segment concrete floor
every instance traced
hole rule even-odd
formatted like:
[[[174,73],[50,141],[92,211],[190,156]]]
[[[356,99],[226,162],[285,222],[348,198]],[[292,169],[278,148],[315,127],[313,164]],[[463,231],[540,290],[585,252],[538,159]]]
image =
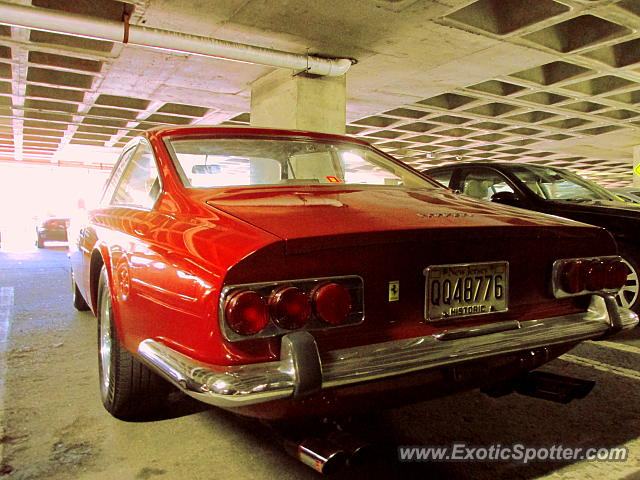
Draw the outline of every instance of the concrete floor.
[[[159,420],[136,423],[115,420],[102,408],[97,390],[96,323],[92,314],[76,312],[72,306],[65,246],[56,246],[37,251],[27,248],[20,252],[0,251],[0,454],[0,475],[10,479],[159,479],[292,479],[321,478],[310,469],[285,454],[259,425],[175,394]],[[476,391],[367,416],[362,423],[380,441],[381,455],[367,465],[335,474],[334,479],[382,479],[471,478],[478,479],[549,478],[640,478],[640,330],[625,333],[623,340],[602,344],[587,343],[548,365],[545,370],[598,381],[594,391],[585,399],[564,406],[515,394],[494,400]],[[556,445],[593,447],[626,445],[630,449],[629,460],[621,463],[570,463],[461,462],[399,464],[396,451],[398,445],[451,445],[456,441],[478,446],[522,444],[535,447]]]

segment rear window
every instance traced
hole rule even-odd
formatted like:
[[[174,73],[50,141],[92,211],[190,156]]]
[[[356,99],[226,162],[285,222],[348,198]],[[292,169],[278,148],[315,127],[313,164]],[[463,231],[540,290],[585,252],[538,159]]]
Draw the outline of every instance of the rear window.
[[[196,138],[169,139],[167,143],[182,182],[186,187],[197,188],[285,184],[314,185],[328,184],[405,186],[435,188],[435,185],[399,162],[395,162],[372,150],[356,144],[286,139],[224,138]]]

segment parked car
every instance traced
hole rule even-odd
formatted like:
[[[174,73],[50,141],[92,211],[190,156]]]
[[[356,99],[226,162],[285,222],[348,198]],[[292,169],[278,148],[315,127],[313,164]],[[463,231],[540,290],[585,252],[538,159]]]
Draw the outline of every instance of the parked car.
[[[637,315],[617,305],[612,296],[626,282],[626,269],[616,253],[616,243],[606,229],[459,196],[361,140],[335,135],[267,129],[198,126],[154,128],[128,143],[107,181],[100,207],[88,211],[86,223],[71,222],[69,243],[75,307],[81,310],[91,308],[98,318],[98,356],[101,397],[106,409],[116,417],[131,418],[145,414],[162,400],[168,382],[195,398],[244,415],[266,419],[294,419],[338,415],[391,406],[517,378],[574,347],[581,340],[602,338],[637,324]]]
[[[619,305],[630,308],[636,312],[640,312],[640,301],[638,275],[640,268],[640,207],[620,200],[612,193],[595,183],[567,170],[543,166],[512,162],[463,162],[424,170],[428,175],[454,190],[476,198],[559,216],[603,227],[609,230],[617,241],[619,252],[628,268],[627,282],[615,297]]]
[[[627,202],[636,203],[640,204],[640,188],[636,187],[629,187],[625,188],[615,188],[609,190],[613,193],[619,198]]]
[[[65,242],[68,240],[67,235],[67,228],[69,224],[69,218],[49,217],[39,223],[36,229],[36,244],[37,248],[45,248],[45,242],[50,241]]]

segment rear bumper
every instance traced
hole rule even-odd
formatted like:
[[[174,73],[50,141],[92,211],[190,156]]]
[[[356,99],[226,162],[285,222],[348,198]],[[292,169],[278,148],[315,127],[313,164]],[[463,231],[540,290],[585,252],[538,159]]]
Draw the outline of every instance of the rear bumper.
[[[279,361],[237,366],[218,366],[202,364],[150,338],[140,343],[138,353],[144,363],[191,396],[206,403],[226,408],[239,407],[287,398],[300,398],[326,388],[344,386],[473,361],[515,352],[554,345],[569,344],[608,336],[621,330],[631,328],[638,323],[637,314],[617,306],[612,296],[593,296],[588,312],[538,320],[512,321],[415,338],[399,340],[320,353],[311,334],[303,331],[290,333],[282,337],[281,356]]]

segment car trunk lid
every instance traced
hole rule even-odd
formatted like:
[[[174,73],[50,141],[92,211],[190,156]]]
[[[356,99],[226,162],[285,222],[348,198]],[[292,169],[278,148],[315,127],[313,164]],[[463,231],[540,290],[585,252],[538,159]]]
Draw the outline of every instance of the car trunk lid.
[[[338,246],[406,242],[412,237],[420,237],[423,230],[450,229],[472,232],[477,227],[491,228],[515,226],[524,227],[570,225],[566,220],[467,198],[444,189],[427,190],[392,187],[344,187],[324,187],[240,189],[221,192],[208,197],[206,203],[285,240],[287,252],[293,254],[331,248]]]

